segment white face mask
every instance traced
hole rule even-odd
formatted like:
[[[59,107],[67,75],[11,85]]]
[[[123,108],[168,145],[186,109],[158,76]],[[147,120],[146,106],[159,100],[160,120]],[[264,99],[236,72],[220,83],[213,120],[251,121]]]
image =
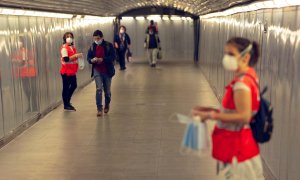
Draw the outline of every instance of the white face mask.
[[[229,54],[225,54],[223,58],[223,65],[225,70],[230,71],[234,71],[234,72],[238,70],[238,59],[236,57],[228,55]],[[242,58],[244,55],[252,50],[252,44],[250,44],[247,48],[240,53]]]
[[[104,40],[101,40],[97,41],[93,41],[98,45],[102,44],[102,41]]]
[[[73,42],[73,38],[69,37],[67,38],[66,39],[66,43],[71,44]]]
[[[125,32],[124,29],[120,29],[120,33],[124,33]]]
[[[238,63],[236,57],[228,55],[229,54],[225,54],[223,58],[223,66],[225,70],[230,71],[237,71],[238,69]]]

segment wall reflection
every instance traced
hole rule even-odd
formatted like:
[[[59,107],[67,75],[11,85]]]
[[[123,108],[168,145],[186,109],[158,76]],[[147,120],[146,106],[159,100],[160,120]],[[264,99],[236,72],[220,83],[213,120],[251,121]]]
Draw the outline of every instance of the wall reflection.
[[[60,64],[60,55],[59,51],[62,43],[62,36],[65,31],[72,31],[75,36],[75,45],[80,52],[86,52],[92,42],[92,34],[94,30],[99,29],[103,31],[105,37],[108,41],[112,41],[113,37],[113,29],[112,22],[90,21],[82,19],[64,19],[37,17],[0,15],[0,85],[0,139],[7,135],[12,131],[30,119],[35,117],[58,103],[61,99],[61,78],[59,74]],[[90,67],[86,65],[86,68],[78,73],[78,85],[80,86],[90,81]]]

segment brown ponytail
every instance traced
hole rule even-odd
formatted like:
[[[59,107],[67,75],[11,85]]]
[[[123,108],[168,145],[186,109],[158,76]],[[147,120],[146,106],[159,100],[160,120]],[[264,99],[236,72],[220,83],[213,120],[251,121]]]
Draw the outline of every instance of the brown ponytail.
[[[253,41],[252,44],[252,49],[250,55],[251,53],[251,58],[249,63],[249,67],[250,65],[251,67],[256,65],[258,61],[260,55],[259,44],[257,42]]]

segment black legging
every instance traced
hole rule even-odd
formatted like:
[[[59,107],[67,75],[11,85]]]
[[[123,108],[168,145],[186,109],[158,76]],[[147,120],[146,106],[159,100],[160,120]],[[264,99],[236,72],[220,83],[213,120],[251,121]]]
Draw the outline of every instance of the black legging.
[[[27,112],[34,112],[38,111],[38,107],[37,96],[38,98],[37,89],[37,81],[36,77],[23,77],[22,79],[22,83],[23,89],[25,94],[28,99],[28,107],[26,111]]]
[[[77,84],[76,75],[72,76],[68,76],[64,74],[65,75],[60,75],[62,76],[63,84],[62,96],[64,104],[64,106],[68,106],[70,105],[70,101],[73,93],[77,87]]]
[[[116,52],[118,53],[119,62],[120,66],[121,69],[125,69],[126,68],[125,65],[125,52],[127,51],[120,51]]]

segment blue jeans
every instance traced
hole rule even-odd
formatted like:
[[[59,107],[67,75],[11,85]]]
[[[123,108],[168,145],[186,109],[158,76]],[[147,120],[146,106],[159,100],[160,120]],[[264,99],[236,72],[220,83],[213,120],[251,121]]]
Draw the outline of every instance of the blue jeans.
[[[99,73],[98,71],[94,70],[94,77],[96,85],[96,103],[98,111],[103,109],[102,100],[102,91],[104,91],[105,99],[105,105],[109,105],[111,100],[111,80],[112,78],[108,76],[108,74]]]

